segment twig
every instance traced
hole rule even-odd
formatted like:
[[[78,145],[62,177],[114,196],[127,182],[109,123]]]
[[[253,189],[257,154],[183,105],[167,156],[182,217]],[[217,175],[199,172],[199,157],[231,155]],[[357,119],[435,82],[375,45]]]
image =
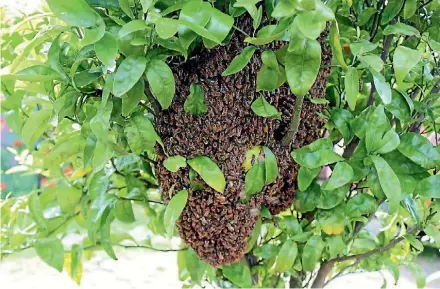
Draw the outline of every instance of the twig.
[[[420,227],[418,226],[414,226],[407,231],[405,235],[402,236],[396,238],[389,242],[387,245],[374,249],[362,254],[347,256],[340,257],[333,259],[334,261],[338,262],[342,262],[352,260],[362,260],[367,258],[375,254],[387,251],[393,247],[397,244],[405,239],[405,236],[411,234],[420,229]]]
[[[293,114],[291,118],[290,126],[288,131],[281,141],[282,146],[286,147],[290,144],[295,142],[296,134],[297,134],[300,122],[300,118],[304,96],[298,96],[295,103]]]
[[[130,248],[137,248],[146,249],[163,252],[174,252],[183,251],[188,249],[188,247],[177,249],[160,249],[148,246],[142,245],[126,245],[116,244],[112,246],[122,247],[127,249]]]
[[[144,91],[151,105],[155,115],[161,114],[160,113],[161,109],[157,101],[154,97],[152,93],[148,87],[148,84],[146,84],[145,89]]]

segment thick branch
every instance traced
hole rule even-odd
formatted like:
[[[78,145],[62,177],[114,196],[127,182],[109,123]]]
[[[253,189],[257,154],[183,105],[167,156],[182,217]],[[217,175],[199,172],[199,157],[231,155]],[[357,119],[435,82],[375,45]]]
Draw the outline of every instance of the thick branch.
[[[289,144],[294,143],[299,126],[302,107],[304,96],[298,96],[295,103],[294,110],[292,115],[289,129],[285,136],[283,138],[281,142],[282,146],[286,146],[285,147],[289,146]]]
[[[336,262],[336,260],[330,260],[328,261],[323,263],[320,268],[316,277],[312,284],[312,287],[310,288],[321,288],[324,286],[326,278],[332,269],[334,265]]]

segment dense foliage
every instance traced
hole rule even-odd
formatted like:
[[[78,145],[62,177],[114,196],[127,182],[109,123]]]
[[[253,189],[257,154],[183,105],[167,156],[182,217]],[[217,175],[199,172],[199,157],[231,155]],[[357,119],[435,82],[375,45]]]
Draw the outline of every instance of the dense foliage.
[[[136,210],[143,210],[141,220],[154,234],[169,237],[175,235],[175,224],[188,202],[188,191],[205,185],[222,194],[227,184],[223,172],[211,158],[202,155],[189,159],[179,155],[168,156],[162,165],[171,173],[189,167],[191,181],[198,175],[205,184],[192,183],[191,188],[169,192],[170,201],[163,202],[155,167],[158,147],[164,146],[155,126],[155,118],[172,105],[176,87],[172,69],[193,57],[200,45],[210,49],[228,44],[235,33],[243,34],[248,45],[231,62],[222,76],[232,75],[245,68],[256,51],[260,51],[262,64],[256,80],[257,92],[274,91],[286,82],[296,98],[289,131],[280,141],[288,145],[295,139],[301,119],[301,107],[304,100],[327,105],[320,116],[326,119],[327,137],[291,151],[291,157],[299,165],[298,186],[293,207],[275,216],[262,206],[242,261],[213,268],[199,258],[194,250],[184,244],[178,250],[179,278],[189,286],[207,281],[223,287],[283,287],[287,279],[291,287],[322,286],[326,280],[354,271],[390,269],[397,283],[400,265],[407,265],[421,288],[425,283],[424,271],[416,262],[425,245],[440,247],[440,151],[436,136],[440,118],[440,79],[439,75],[440,31],[440,2],[408,0],[285,0],[188,1],[152,0],[47,0],[48,10],[14,19],[2,17],[2,108],[9,127],[21,134],[28,150],[16,152],[20,165],[14,171],[43,175],[48,181],[23,197],[2,199],[1,249],[2,257],[33,247],[44,262],[60,271],[64,268],[76,282],[80,282],[85,253],[102,248],[111,258],[116,259],[114,247],[156,248],[149,239],[136,241],[128,234],[115,229],[115,224],[136,222]],[[246,202],[278,178],[277,159],[267,146],[258,144],[247,152],[244,165],[245,191],[241,202]],[[314,99],[309,92],[321,67],[321,46],[317,39],[327,29],[333,57],[324,99]],[[184,104],[184,111],[196,117],[208,113],[203,88],[195,82]],[[261,95],[252,103],[251,110],[260,117],[278,119],[282,114]],[[363,228],[374,218],[381,222],[383,229],[376,236]],[[252,34],[239,29],[242,17],[252,18]],[[61,242],[69,234],[80,234],[82,241],[72,245]],[[318,176],[324,167],[333,173],[324,180]],[[270,43],[285,43],[282,49],[270,50]],[[433,143],[426,137],[433,134],[435,139]]]

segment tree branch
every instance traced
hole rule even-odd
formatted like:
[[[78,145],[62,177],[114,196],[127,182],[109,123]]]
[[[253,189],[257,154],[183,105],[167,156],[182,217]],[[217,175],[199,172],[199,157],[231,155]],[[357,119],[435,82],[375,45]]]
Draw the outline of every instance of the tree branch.
[[[286,146],[285,147],[289,146],[289,144],[294,143],[299,126],[302,107],[304,96],[298,96],[295,103],[294,110],[292,115],[289,129],[285,136],[283,138],[281,142],[282,146]]]
[[[384,252],[390,249],[400,242],[404,240],[406,235],[411,234],[420,229],[420,227],[416,225],[408,230],[405,235],[398,237],[389,242],[387,245],[377,248],[362,254],[347,256],[340,257],[333,259],[337,262],[342,262],[352,260],[362,260],[367,258],[375,254],[379,253]]]
[[[152,93],[148,87],[148,84],[146,84],[145,89],[144,91],[151,105],[155,115],[157,115],[159,114],[161,110],[159,105],[157,101],[154,97]]]

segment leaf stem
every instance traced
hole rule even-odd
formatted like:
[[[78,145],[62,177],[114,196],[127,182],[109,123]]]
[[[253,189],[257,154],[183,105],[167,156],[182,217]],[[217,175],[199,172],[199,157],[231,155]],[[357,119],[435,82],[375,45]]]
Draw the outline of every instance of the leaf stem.
[[[297,134],[300,122],[300,119],[304,96],[298,96],[295,103],[294,110],[292,115],[289,129],[285,136],[283,138],[281,142],[282,146],[286,146],[286,147],[295,142],[296,134]]]

